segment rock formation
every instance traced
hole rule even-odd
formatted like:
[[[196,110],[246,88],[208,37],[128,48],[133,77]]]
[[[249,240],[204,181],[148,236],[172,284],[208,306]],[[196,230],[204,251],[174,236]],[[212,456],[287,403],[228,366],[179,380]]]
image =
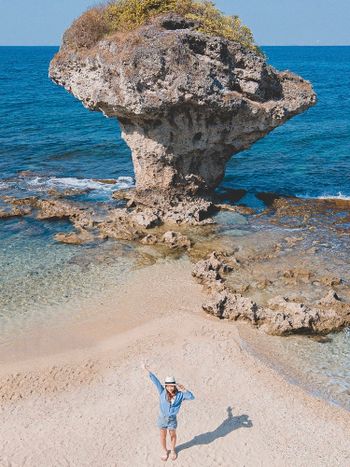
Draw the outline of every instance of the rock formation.
[[[12,209],[0,209],[0,219],[4,219],[31,214],[38,220],[68,220],[76,230],[69,232],[59,232],[53,237],[56,241],[69,244],[81,244],[94,241],[108,239],[132,241],[138,241],[146,245],[161,245],[171,249],[190,249],[192,245],[192,240],[180,232],[164,229],[164,218],[166,218],[168,226],[174,228],[179,224],[201,225],[200,214],[212,205],[204,200],[196,200],[185,206],[181,216],[177,212],[178,207],[172,212],[165,213],[160,206],[152,208],[142,205],[134,206],[130,208],[115,208],[109,205],[103,210],[82,205],[76,202],[59,199],[40,199],[34,196],[23,198],[13,198],[7,195],[2,201],[8,205],[13,205]],[[205,219],[205,223],[209,223],[211,219]],[[162,225],[163,229],[154,229]]]
[[[227,162],[233,154],[245,149],[290,118],[304,111],[317,101],[310,83],[290,72],[279,72],[267,64],[264,57],[236,43],[223,38],[206,35],[195,30],[193,23],[173,14],[155,18],[152,22],[128,34],[118,34],[101,40],[91,49],[74,49],[64,40],[61,48],[50,64],[49,77],[58,84],[63,86],[83,103],[89,109],[103,112],[107,117],[117,117],[123,130],[122,134],[131,149],[138,190],[176,191],[183,193],[204,193],[213,190],[222,180]]]
[[[31,213],[31,209],[28,207],[18,207],[14,206],[11,210],[8,210],[0,208],[0,219],[7,219],[15,217],[21,217],[27,215]]]
[[[327,294],[316,303],[308,304],[281,296],[277,296],[269,300],[266,306],[261,306],[250,298],[238,293],[234,293],[225,285],[225,274],[239,265],[234,256],[230,257],[213,252],[208,258],[195,264],[192,274],[204,287],[208,294],[208,298],[202,306],[206,312],[222,319],[246,321],[273,335],[286,335],[295,333],[312,334],[318,333],[323,334],[339,330],[350,325],[350,304],[342,301],[334,290],[330,289]]]

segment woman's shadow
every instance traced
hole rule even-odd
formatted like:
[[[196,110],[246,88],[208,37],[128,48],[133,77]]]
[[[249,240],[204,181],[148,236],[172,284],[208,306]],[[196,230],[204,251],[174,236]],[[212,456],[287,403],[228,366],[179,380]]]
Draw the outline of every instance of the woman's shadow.
[[[226,436],[235,430],[242,428],[249,428],[253,426],[253,424],[248,415],[233,416],[232,412],[232,408],[230,406],[226,409],[227,411],[227,418],[216,428],[212,431],[206,432],[196,436],[190,440],[177,446],[177,453],[183,450],[198,445],[206,445],[211,443],[217,439]]]

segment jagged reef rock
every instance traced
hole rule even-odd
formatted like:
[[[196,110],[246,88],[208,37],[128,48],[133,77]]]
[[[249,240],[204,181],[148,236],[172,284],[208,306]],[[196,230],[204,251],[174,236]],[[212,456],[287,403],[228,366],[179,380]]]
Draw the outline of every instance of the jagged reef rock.
[[[113,193],[113,198],[120,200],[126,200],[128,208],[136,208],[143,213],[146,212],[158,218],[159,222],[154,219],[154,221],[157,225],[161,222],[173,224],[203,225],[213,223],[211,216],[219,209],[211,201],[202,197],[194,196],[190,196],[170,190],[171,191],[161,190],[155,191],[150,189],[141,191],[129,189],[127,190],[120,190]]]
[[[19,217],[27,215],[31,213],[31,209],[30,208],[25,206],[23,207],[18,207],[14,206],[11,210],[8,210],[0,208],[0,219],[4,219],[16,217]]]
[[[12,211],[0,209],[0,219],[31,214],[35,214],[36,219],[43,220],[59,220],[64,219],[70,222],[76,230],[71,232],[59,232],[54,237],[57,242],[77,245],[98,240],[113,239],[117,240],[138,241],[146,245],[162,245],[171,249],[190,249],[192,245],[192,240],[180,232],[171,230],[165,231],[164,227],[164,212],[160,209],[140,205],[134,208],[115,208],[110,206],[97,210],[75,202],[58,199],[41,199],[34,197],[19,199],[7,197],[5,202],[13,205]],[[195,211],[190,210],[191,215],[180,218],[183,223],[194,222],[192,215]],[[161,230],[154,229],[159,226],[163,226]],[[198,209],[198,205],[194,203],[195,208]],[[205,206],[206,201],[202,200]],[[149,229],[153,229],[151,234]]]
[[[80,230],[79,232],[59,233],[57,233],[54,237],[55,240],[62,243],[78,245],[91,241],[93,238],[91,234],[88,231],[84,230]]]
[[[247,321],[271,335],[286,335],[295,333],[324,334],[341,329],[350,325],[350,304],[342,301],[334,290],[330,289],[327,294],[316,303],[307,304],[281,296],[277,296],[269,300],[266,306],[262,306],[250,298],[238,293],[234,293],[225,285],[225,274],[235,267],[240,267],[239,261],[235,262],[235,257],[225,257],[214,251],[207,259],[200,261],[194,265],[192,274],[204,287],[208,294],[208,298],[202,305],[204,311],[222,319]]]
[[[156,17],[152,22],[129,34],[120,34],[103,39],[90,49],[72,49],[64,40],[60,50],[50,64],[49,77],[58,84],[63,86],[83,103],[89,109],[103,112],[106,116],[118,118],[122,128],[122,134],[131,149],[138,190],[176,190],[189,193],[211,191],[220,183],[224,175],[226,163],[233,154],[245,149],[290,118],[304,111],[317,101],[310,83],[290,72],[280,72],[267,64],[264,57],[236,43],[223,38],[209,36],[194,30],[193,23],[175,15]]]

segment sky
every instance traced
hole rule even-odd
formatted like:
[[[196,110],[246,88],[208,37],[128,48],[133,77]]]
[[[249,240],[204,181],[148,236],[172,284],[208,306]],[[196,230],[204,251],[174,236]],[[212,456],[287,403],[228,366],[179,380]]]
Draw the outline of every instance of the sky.
[[[246,25],[252,29],[257,43],[261,45],[350,45],[350,0],[217,0],[216,5],[227,14],[238,14]],[[95,0],[0,0],[0,45],[59,45],[64,31],[71,23],[77,17],[90,6],[95,4]]]

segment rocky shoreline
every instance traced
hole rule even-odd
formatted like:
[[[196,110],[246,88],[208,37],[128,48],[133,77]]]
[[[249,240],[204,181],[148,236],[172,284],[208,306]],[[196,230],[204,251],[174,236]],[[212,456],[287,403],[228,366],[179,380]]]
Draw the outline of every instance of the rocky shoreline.
[[[32,196],[20,199],[8,196],[2,196],[2,202],[8,206],[1,211],[3,220],[13,216],[31,216],[40,221],[67,219],[75,229],[70,232],[57,232],[54,237],[56,241],[69,244],[84,244],[88,242],[100,242],[108,239],[132,242],[154,248],[162,248],[165,257],[173,252],[186,253],[194,263],[193,276],[203,287],[208,299],[202,305],[204,311],[221,319],[246,321],[265,332],[272,335],[306,334],[323,335],[350,325],[350,299],[348,286],[349,278],[327,271],[325,266],[313,265],[320,251],[325,245],[327,233],[345,242],[349,237],[344,233],[348,212],[348,202],[335,200],[304,200],[261,194],[266,206],[264,211],[257,212],[245,206],[222,204],[201,198],[164,194],[162,200],[151,191],[140,198],[137,189],[115,191],[112,198],[121,205],[116,207],[111,204],[95,205],[78,202],[48,194],[47,198]],[[249,220],[252,225],[262,222],[265,227],[277,225],[281,230],[280,237],[271,236],[270,244],[261,243],[260,250],[245,246],[234,240],[222,244],[222,250],[216,248],[226,236],[219,231],[222,226],[217,215],[220,211]],[[299,232],[298,236],[288,234],[291,226]],[[304,261],[298,263],[300,252],[304,255]],[[216,240],[209,240],[213,234]]]
[[[238,293],[233,293],[225,284],[224,276],[235,268],[239,268],[240,262],[235,256],[227,256],[213,252],[208,259],[200,261],[196,264],[193,270],[193,275],[204,287],[209,296],[208,300],[201,306],[206,312],[219,318],[231,320],[244,320],[260,328],[268,334],[277,335],[286,335],[294,333],[313,334],[325,334],[339,330],[350,324],[350,304],[342,302],[334,289],[330,289],[328,293],[316,303],[306,304],[301,297],[292,301],[287,297],[277,296],[269,300],[267,306],[261,306],[250,298]]]
[[[101,206],[97,212],[64,200],[26,200],[18,202],[15,209],[37,209],[37,219],[65,218],[70,221],[75,230],[56,234],[55,240],[66,243],[80,243],[109,239],[132,241],[147,246],[186,251],[196,264],[192,275],[207,289],[210,298],[202,305],[205,311],[220,318],[246,320],[270,334],[286,335],[292,333],[325,333],[343,328],[350,323],[349,298],[340,278],[326,274],[322,277],[310,268],[300,266],[288,251],[301,245],[307,258],[312,262],[319,242],[312,234],[328,216],[324,202],[304,203],[295,199],[285,199],[270,192],[257,195],[266,206],[264,212],[256,213],[249,207],[223,204],[213,192],[224,177],[226,163],[232,155],[246,148],[292,117],[303,112],[316,103],[316,96],[310,83],[288,71],[281,72],[268,65],[264,56],[233,41],[199,32],[190,20],[170,12],[151,19],[143,25],[123,35],[108,36],[85,48],[67,40],[75,30],[69,29],[65,35],[60,50],[52,60],[49,71],[50,78],[78,98],[88,109],[102,112],[108,117],[117,118],[122,128],[122,135],[131,149],[136,181],[136,189],[116,191],[113,196],[118,206]],[[196,239],[217,232],[215,214],[225,211],[233,215],[238,213],[248,216],[253,224],[263,219],[266,225],[303,231],[301,237],[285,235],[265,251],[245,254],[244,265],[236,250],[228,248],[218,249],[209,241],[204,249]],[[347,217],[342,206],[333,204],[334,211],[342,215],[320,227],[324,235],[335,232],[337,236],[347,235]],[[294,287],[296,297],[283,291]],[[283,266],[283,261],[291,263],[289,267]],[[304,282],[304,290],[296,288]],[[221,241],[219,233],[216,244]]]
[[[168,229],[150,234],[149,230],[159,226],[193,225],[201,226],[214,223],[210,215],[218,210],[213,203],[202,198],[190,198],[185,196],[169,197],[169,193],[165,194],[163,200],[154,197],[152,192],[149,196],[143,194],[141,203],[138,199],[138,193],[132,190],[115,192],[113,197],[123,203],[127,207],[113,207],[107,204],[98,210],[78,202],[50,197],[42,199],[35,196],[23,198],[16,198],[9,196],[3,196],[2,200],[9,208],[0,210],[0,218],[4,219],[34,214],[35,218],[39,220],[51,220],[64,219],[69,220],[75,230],[68,233],[58,233],[55,238],[59,242],[79,244],[96,240],[104,240],[109,239],[120,240],[139,241],[145,244],[152,244],[163,243],[171,247],[189,248],[191,244],[190,240],[183,234]]]

